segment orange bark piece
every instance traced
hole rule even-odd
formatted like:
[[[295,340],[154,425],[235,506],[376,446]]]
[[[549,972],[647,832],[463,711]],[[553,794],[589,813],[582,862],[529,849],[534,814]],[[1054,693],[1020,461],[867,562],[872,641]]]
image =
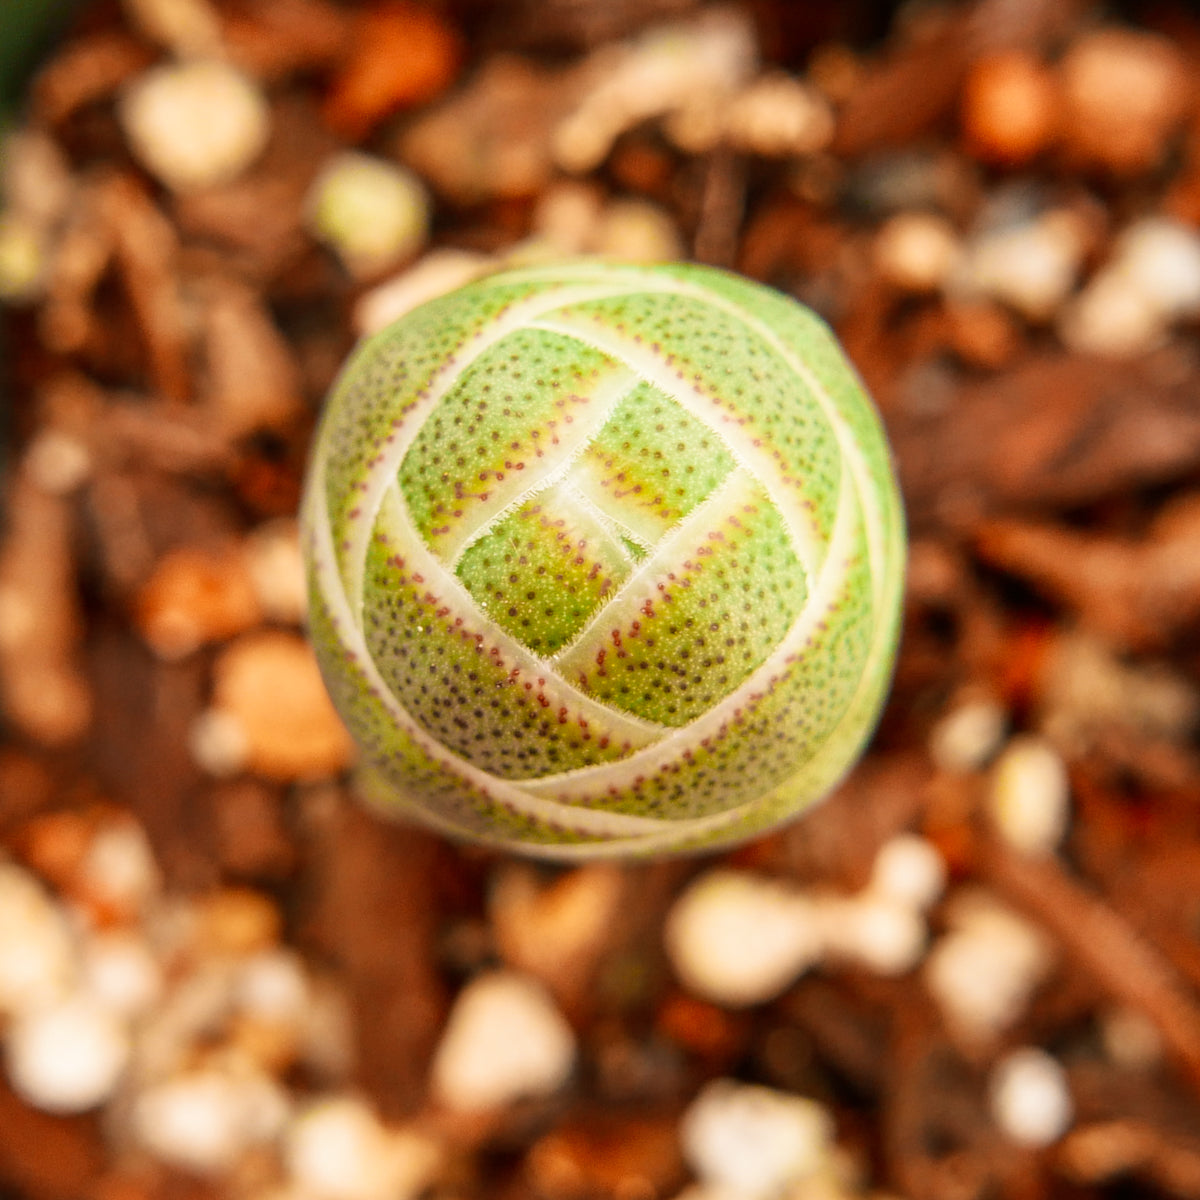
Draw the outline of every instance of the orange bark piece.
[[[1058,112],[1061,102],[1053,74],[1033,55],[1020,49],[984,56],[973,64],[964,86],[961,120],[968,151],[984,162],[1010,166],[1021,165],[1033,159],[1050,145],[1057,135]]]
[[[424,103],[439,95],[455,79],[463,56],[460,34],[432,10],[402,0],[389,2],[364,10],[357,21],[351,54],[334,83],[324,107],[324,120],[332,130],[355,141],[364,137],[378,122],[395,110]]]
[[[144,639],[160,657],[170,662],[184,657],[206,643],[221,640],[251,628],[263,618],[245,558],[236,547],[229,546],[209,551],[186,545],[164,554],[137,596],[135,621]]]
[[[299,636],[276,630],[263,630],[246,635],[223,648],[214,666],[213,708],[234,718],[245,736],[247,767],[261,777],[281,781],[325,779],[343,770],[353,758],[353,746],[327,695],[309,645]]]
[[[659,1032],[685,1049],[709,1060],[726,1061],[738,1054],[745,1038],[746,1026],[744,1019],[719,1007],[681,992],[674,992],[665,999],[659,1009],[656,1022]]]

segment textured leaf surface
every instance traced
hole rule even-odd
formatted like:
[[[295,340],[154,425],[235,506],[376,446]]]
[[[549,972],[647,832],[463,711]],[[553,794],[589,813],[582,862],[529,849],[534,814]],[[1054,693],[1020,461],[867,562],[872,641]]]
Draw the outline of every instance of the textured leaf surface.
[[[452,833],[564,854],[652,852],[701,847],[750,835],[797,812],[828,789],[851,763],[872,729],[890,675],[904,566],[901,511],[878,418],[827,328],[801,305],[737,277],[698,267],[640,268],[579,263],[501,273],[422,307],[358,349],[330,398],[308,480],[304,512],[314,640],[333,697],[375,769],[387,798]]]

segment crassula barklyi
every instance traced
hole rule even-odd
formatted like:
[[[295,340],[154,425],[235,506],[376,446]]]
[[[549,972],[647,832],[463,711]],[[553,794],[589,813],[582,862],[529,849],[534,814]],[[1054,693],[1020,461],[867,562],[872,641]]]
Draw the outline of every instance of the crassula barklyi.
[[[904,557],[902,512],[879,419],[825,324],[795,301],[740,277],[693,265],[636,267],[586,262],[503,271],[425,304],[359,346],[332,392],[311,463],[304,508],[312,638],[332,697],[374,772],[373,794],[449,833],[556,856],[650,853],[712,847],[752,835],[796,814],[836,783],[868,739],[888,685],[897,635]]]

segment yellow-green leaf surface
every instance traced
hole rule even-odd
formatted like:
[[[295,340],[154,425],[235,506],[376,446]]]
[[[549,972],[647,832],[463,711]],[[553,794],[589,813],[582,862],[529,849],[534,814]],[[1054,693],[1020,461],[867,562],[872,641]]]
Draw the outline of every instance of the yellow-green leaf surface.
[[[831,787],[861,752],[884,700],[895,651],[905,551],[901,508],[879,419],[828,328],[802,305],[757,284],[705,267],[572,263],[502,272],[426,304],[360,346],[331,395],[309,470],[304,508],[312,638],[331,694],[374,772],[376,798],[452,834],[549,855],[638,854],[709,848],[753,835],[797,814]]]

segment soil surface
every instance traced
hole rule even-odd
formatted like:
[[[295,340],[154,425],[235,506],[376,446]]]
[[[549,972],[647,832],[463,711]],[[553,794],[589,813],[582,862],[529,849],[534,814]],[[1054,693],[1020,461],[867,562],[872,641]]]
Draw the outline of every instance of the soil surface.
[[[1083,0],[987,0],[950,4],[702,4],[692,0],[379,0],[88,0],[31,84],[18,126],[5,135],[0,204],[0,314],[6,343],[0,623],[0,1194],[43,1200],[383,1200],[907,1197],[911,1200],[1200,1197],[1200,21],[1172,2],[1123,13]],[[890,701],[867,755],[834,796],[786,829],[717,857],[552,869],[375,817],[352,794],[352,748],[323,694],[307,644],[295,513],[309,442],[327,387],[358,337],[409,306],[505,262],[582,253],[712,262],[787,291],[829,319],[878,404],[894,448],[912,539],[903,639]]]

